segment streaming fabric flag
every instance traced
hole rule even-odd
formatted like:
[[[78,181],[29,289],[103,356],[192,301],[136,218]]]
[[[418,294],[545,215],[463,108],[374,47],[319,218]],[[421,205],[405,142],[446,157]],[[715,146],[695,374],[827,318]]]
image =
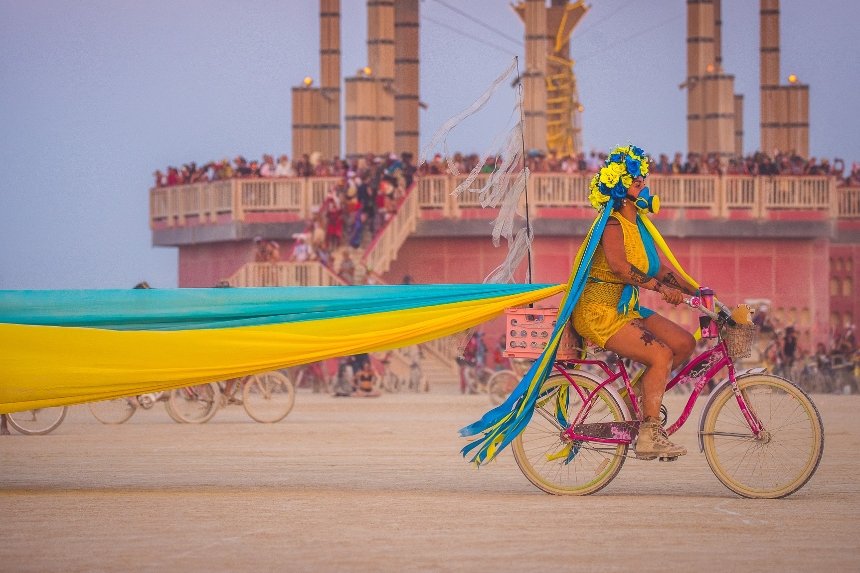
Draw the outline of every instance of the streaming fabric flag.
[[[499,316],[506,308],[520,306],[563,292],[566,285],[472,284],[446,284],[438,285],[406,285],[216,289],[36,291],[0,291],[0,413],[81,403],[165,390],[263,372],[341,356],[392,349],[453,334]]]

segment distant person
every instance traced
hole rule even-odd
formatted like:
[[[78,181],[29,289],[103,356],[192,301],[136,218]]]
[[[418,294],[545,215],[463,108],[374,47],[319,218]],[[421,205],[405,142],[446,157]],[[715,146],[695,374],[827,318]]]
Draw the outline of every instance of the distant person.
[[[344,252],[338,271],[338,275],[348,284],[353,284],[355,279],[355,265],[348,250]]]
[[[352,395],[355,397],[378,397],[382,394],[376,388],[376,375],[373,370],[369,361],[364,363],[362,367],[355,376],[354,390]]]

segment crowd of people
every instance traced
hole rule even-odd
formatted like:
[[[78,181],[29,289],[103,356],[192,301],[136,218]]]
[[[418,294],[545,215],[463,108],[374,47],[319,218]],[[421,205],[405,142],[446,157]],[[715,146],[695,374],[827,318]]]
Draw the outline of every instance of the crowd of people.
[[[297,160],[292,160],[286,155],[280,155],[276,160],[274,155],[264,154],[261,160],[249,160],[240,155],[231,160],[225,158],[219,161],[212,161],[199,165],[195,162],[185,163],[181,167],[171,166],[153,173],[155,187],[160,188],[186,184],[246,178],[332,177],[350,177],[357,173],[364,176],[372,172],[380,164],[400,163],[403,168],[404,176],[411,178],[415,170],[410,168],[414,159],[411,153],[376,155],[371,154],[351,160],[338,157],[324,158],[318,151],[311,154],[305,154]]]
[[[795,154],[777,153],[772,157],[762,152],[727,160],[714,154],[703,156],[697,153],[686,153],[676,152],[671,158],[665,153],[651,158],[650,173],[663,175],[682,174],[740,175],[830,175],[838,178],[845,186],[860,186],[860,163],[854,162],[848,171],[844,160],[839,158],[833,160],[801,157]],[[587,154],[583,152],[576,155],[560,156],[554,154],[530,153],[527,159],[530,171],[536,173],[548,173],[587,174],[596,173],[606,160],[606,154],[593,151]],[[450,173],[449,162],[460,173],[469,173],[483,160],[479,155],[455,153],[449,160],[438,154],[422,165],[419,171],[423,176]],[[481,172],[486,173],[492,172],[499,160],[490,158],[484,161]]]
[[[405,153],[399,157],[395,155],[365,157],[353,162],[341,162],[338,170],[340,181],[329,189],[323,202],[313,213],[304,232],[293,235],[294,242],[288,261],[293,262],[318,261],[329,267],[348,284],[355,284],[359,278],[364,282],[373,281],[369,272],[358,273],[357,251],[364,248],[396,213],[414,179],[415,172],[411,154]],[[256,248],[255,261],[273,263],[281,260],[278,242],[256,237],[255,242]]]
[[[775,373],[795,381],[808,390],[821,391],[846,392],[856,393],[860,388],[860,352],[857,345],[855,329],[853,324],[834,329],[827,343],[821,342],[817,343],[814,349],[806,347],[800,343],[797,328],[793,325],[783,325],[769,316],[766,308],[760,306],[752,320],[760,328],[759,358],[763,365]]]
[[[286,155],[280,155],[276,160],[274,155],[264,154],[261,160],[248,160],[242,156],[198,165],[193,161],[180,167],[170,166],[153,174],[155,187],[160,187],[243,178],[312,177],[342,177],[346,179],[357,175],[367,181],[367,175],[382,163],[387,168],[392,161],[402,164],[405,177],[412,178],[416,172],[422,175],[448,174],[452,164],[460,174],[469,173],[483,160],[482,173],[493,172],[499,158],[482,159],[478,154],[455,153],[448,159],[439,154],[415,169],[412,154],[368,156],[349,161],[338,157],[329,160],[316,151],[293,161]],[[843,159],[805,158],[796,154],[777,152],[771,155],[758,151],[743,157],[724,159],[712,153],[706,156],[696,153],[659,154],[651,158],[650,172],[656,174],[762,175],[828,175],[836,177],[846,186],[860,186],[860,162],[852,162],[850,170]],[[595,173],[604,163],[607,154],[593,150],[588,153],[582,152],[576,155],[560,156],[554,153],[530,153],[527,160],[530,170],[536,173]]]

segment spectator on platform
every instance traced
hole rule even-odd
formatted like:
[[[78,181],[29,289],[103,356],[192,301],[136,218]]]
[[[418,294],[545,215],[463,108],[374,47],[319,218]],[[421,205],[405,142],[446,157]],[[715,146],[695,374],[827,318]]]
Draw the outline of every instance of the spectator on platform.
[[[271,155],[265,154],[263,156],[263,161],[259,169],[259,176],[265,178],[275,177],[276,168],[274,163],[274,159]]]
[[[290,261],[300,263],[306,262],[315,258],[315,256],[308,242],[308,235],[303,233],[298,233],[293,235],[295,242],[290,257]]]
[[[265,240],[263,237],[258,236],[254,238],[255,250],[255,262],[275,263],[280,261],[280,247],[277,242]]]
[[[287,155],[281,155],[278,160],[277,165],[275,169],[275,177],[296,177],[296,172],[291,163]]]

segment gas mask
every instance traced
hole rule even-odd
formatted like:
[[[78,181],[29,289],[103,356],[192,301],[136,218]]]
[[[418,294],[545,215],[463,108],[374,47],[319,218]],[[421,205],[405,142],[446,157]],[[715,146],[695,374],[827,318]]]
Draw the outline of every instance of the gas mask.
[[[638,198],[628,194],[627,198],[632,201],[640,212],[649,212],[655,214],[659,213],[660,205],[659,197],[655,195],[651,195],[648,187],[644,187],[640,192]]]

